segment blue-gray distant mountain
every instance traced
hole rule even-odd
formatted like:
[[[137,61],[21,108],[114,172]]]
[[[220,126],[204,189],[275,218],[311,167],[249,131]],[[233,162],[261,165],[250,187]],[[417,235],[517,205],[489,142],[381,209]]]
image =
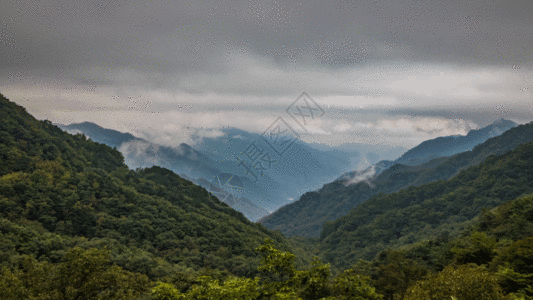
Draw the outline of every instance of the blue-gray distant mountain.
[[[136,137],[130,134],[104,128],[92,123],[87,122],[79,124],[59,125],[62,129],[72,133],[82,133],[93,140],[116,148],[124,155],[126,164],[132,169],[141,168],[147,168],[155,165],[167,168],[206,188],[208,183],[217,175],[223,173],[230,173],[241,178],[245,186],[245,195],[238,209],[248,218],[254,221],[268,213],[263,207],[272,211],[289,202],[307,191],[319,188],[326,182],[330,182],[339,176],[337,175],[348,170],[362,159],[367,159],[353,148],[340,150],[308,144],[298,140],[281,156],[275,154],[264,142],[260,134],[256,134],[233,128],[229,129],[223,129],[224,135],[220,137],[208,138],[203,138],[194,148],[186,144],[182,144],[177,147],[169,147],[158,145]],[[238,156],[243,157],[242,153],[254,142],[266,153],[270,153],[273,164],[258,181],[254,182],[253,178],[239,162]]]
[[[256,184],[250,184],[247,188],[247,192],[250,199],[255,196],[262,197],[257,200],[259,205],[274,210],[293,201],[306,192],[318,189],[326,183],[334,180],[342,173],[353,169],[357,166],[368,166],[382,158],[395,159],[408,149],[398,146],[353,144],[345,144],[334,146],[316,143],[307,143],[297,139],[287,152],[282,155],[277,155],[265,142],[261,135],[234,128],[221,129],[224,134],[218,137],[203,138],[200,143],[195,145],[195,149],[207,154],[212,158],[227,163],[224,167],[226,172],[246,177],[246,171],[234,157],[242,156],[245,151],[252,143],[256,143],[260,149],[268,153],[276,162]]]
[[[170,147],[158,145],[136,137],[128,133],[124,133],[114,130],[103,128],[96,124],[87,122],[77,124],[63,125],[58,124],[57,126],[70,133],[82,133],[92,140],[99,143],[105,144],[111,147],[116,147],[125,157],[126,164],[132,169],[141,168],[147,168],[156,165],[170,169],[194,178],[199,177],[204,177],[208,178],[221,172],[214,165],[207,156],[184,143],[181,144],[177,147]]]
[[[70,125],[54,124],[62,129],[72,134],[81,133],[95,141],[99,143],[105,144],[109,146],[118,148],[123,144],[127,142],[138,141],[144,141],[144,140],[137,138],[132,135],[128,133],[123,133],[115,130],[103,128],[96,124],[89,122],[81,122],[83,123],[71,124]]]
[[[354,151],[350,153],[337,150],[318,149],[300,140],[296,139],[290,148],[282,155],[278,155],[265,141],[261,135],[234,128],[221,129],[224,134],[219,137],[204,138],[195,146],[197,150],[220,162],[224,161],[223,171],[250,179],[246,188],[247,196],[261,206],[274,210],[285,204],[291,199],[301,195],[306,191],[318,188],[325,183],[335,179],[340,173],[348,170],[353,159],[360,154]],[[240,163],[239,156],[245,162],[246,152],[252,144],[258,147],[257,153],[267,154],[272,164],[263,163],[267,170],[263,171],[264,176],[259,176],[258,180],[248,173],[244,166]]]
[[[440,137],[422,142],[422,143],[406,152],[394,161],[382,160],[376,163],[366,160],[372,163],[369,167],[344,173],[336,180],[352,180],[352,182],[358,180],[365,180],[377,176],[382,172],[395,164],[402,164],[412,166],[421,165],[430,161],[436,158],[452,156],[458,153],[472,150],[476,146],[493,137],[500,135],[504,132],[519,125],[511,120],[500,119],[491,124],[478,130],[470,130],[466,136],[458,135]]]
[[[481,129],[469,131],[466,136],[459,135],[440,137],[422,142],[421,144],[411,149],[393,162],[409,165],[419,165],[435,158],[455,155],[455,154],[471,150],[477,145],[482,143],[490,138],[501,135],[504,132],[519,125],[511,120],[499,119],[492,124]]]
[[[144,168],[149,168],[153,166],[159,166],[172,170],[184,178],[196,184],[206,188],[209,181],[203,178],[211,179],[223,171],[217,168],[218,163],[205,154],[184,143],[181,144],[177,147],[169,147],[158,145],[136,137],[128,133],[124,133],[114,130],[103,128],[96,124],[88,122],[82,123],[66,125],[56,124],[62,129],[72,134],[81,133],[96,142],[105,144],[111,147],[115,147],[125,156],[125,162],[131,169]],[[254,222],[260,218],[268,214],[268,211],[252,202],[246,198],[242,198],[237,207],[234,203],[226,203],[231,207],[241,212],[250,220]]]

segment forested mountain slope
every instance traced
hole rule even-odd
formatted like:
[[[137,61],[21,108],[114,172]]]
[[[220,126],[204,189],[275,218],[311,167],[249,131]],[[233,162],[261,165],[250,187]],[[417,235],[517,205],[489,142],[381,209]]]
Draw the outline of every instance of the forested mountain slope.
[[[361,258],[370,260],[380,251],[388,247],[395,248],[419,242],[430,237],[455,233],[462,222],[470,220],[480,213],[484,207],[493,208],[521,195],[533,193],[533,142],[528,142],[507,153],[500,155],[492,155],[479,165],[470,167],[459,172],[459,174],[448,180],[441,180],[416,187],[410,187],[394,193],[377,195],[351,210],[349,214],[332,222],[326,222],[321,233],[321,252],[326,260],[341,268],[349,265]],[[478,150],[487,148],[482,146]]]
[[[212,196],[204,189],[163,168],[155,167],[134,171],[127,169],[122,154],[108,146],[87,140],[84,135],[69,135],[48,121],[37,121],[21,107],[0,96],[0,246],[1,265],[6,266],[16,264],[20,255],[34,255],[37,259],[58,262],[68,249],[78,246],[83,248],[106,247],[111,250],[112,261],[127,270],[144,274],[152,278],[164,276],[179,270],[209,268],[227,270],[236,274],[246,275],[257,271],[258,254],[253,250],[267,238],[271,238],[280,249],[290,250],[288,242],[281,234],[267,230],[264,226],[250,222],[241,214]]]
[[[290,299],[329,300],[337,299],[384,300],[470,299],[483,300],[528,300],[533,296],[533,193],[506,202],[492,210],[485,210],[471,220],[459,223],[452,233],[428,238],[407,247],[395,247],[381,251],[370,261],[360,260],[333,280],[330,276],[330,266],[319,261],[313,261],[313,267],[306,271],[294,271],[291,262],[293,256],[289,253],[280,252],[267,245],[261,249],[270,254],[263,262],[268,264],[268,270],[279,270],[277,274],[285,274],[285,280],[276,279],[265,281],[258,280],[254,281],[238,278],[228,279],[222,284],[209,278],[198,287],[183,293],[171,284],[161,283],[153,290],[157,300],[192,299]]]
[[[283,207],[277,211],[259,221],[270,229],[278,229],[288,236],[301,235],[299,236],[318,237],[325,221],[333,221],[347,214],[353,208],[380,193],[392,193],[412,186],[416,186],[432,182],[441,179],[448,179],[457,174],[460,170],[480,163],[490,155],[502,154],[515,148],[519,145],[533,140],[533,122],[512,128],[501,135],[490,139],[468,151],[449,157],[437,158],[421,165],[409,166],[401,164],[395,164],[373,178],[362,179],[357,183],[350,183],[351,178],[338,180],[325,185],[320,190],[303,194],[299,200]]]
[[[429,299],[424,293],[429,293],[434,299],[445,299],[454,296],[458,299],[503,299],[494,297],[478,294],[501,286],[502,294],[519,292],[524,295],[533,296],[533,204],[533,194],[507,201],[491,210],[484,210],[471,220],[459,223],[450,231],[445,231],[433,237],[428,237],[412,245],[401,247],[395,247],[382,251],[370,261],[363,260],[356,263],[354,267],[357,273],[371,277],[373,287],[387,299]],[[531,299],[509,296],[505,299]],[[485,268],[466,268],[468,264]]]
[[[147,141],[143,139],[137,138],[130,134],[100,127],[96,124],[88,122],[66,125],[57,125],[62,129],[70,133],[80,133],[85,135],[93,141],[117,148],[125,158],[125,163],[130,169],[147,168],[157,165],[171,170],[178,174],[179,176],[205,188],[210,192],[210,182],[204,178],[212,179],[216,175],[220,174],[222,171],[217,168],[216,162],[211,159],[209,155],[198,151],[187,144],[183,143],[176,147],[169,147],[156,144]],[[268,214],[269,212],[245,198],[239,200],[238,206],[233,202],[225,203],[234,209],[241,212],[250,220],[254,222],[260,218]],[[197,176],[192,178],[188,176]]]

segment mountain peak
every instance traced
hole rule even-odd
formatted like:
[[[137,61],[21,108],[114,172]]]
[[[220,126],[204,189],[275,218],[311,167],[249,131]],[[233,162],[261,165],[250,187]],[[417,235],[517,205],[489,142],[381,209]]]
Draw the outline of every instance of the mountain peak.
[[[445,156],[451,156],[458,153],[472,150],[475,146],[484,142],[490,138],[497,136],[514,127],[518,126],[518,124],[512,121],[501,118],[493,123],[480,129],[470,130],[466,136],[452,136],[440,137],[422,142],[421,144],[413,148],[408,151],[394,162],[403,164],[418,165],[427,162],[434,158]]]
[[[503,118],[497,119],[499,120],[494,121],[492,125],[502,126],[517,126],[518,124],[510,120],[507,120]]]

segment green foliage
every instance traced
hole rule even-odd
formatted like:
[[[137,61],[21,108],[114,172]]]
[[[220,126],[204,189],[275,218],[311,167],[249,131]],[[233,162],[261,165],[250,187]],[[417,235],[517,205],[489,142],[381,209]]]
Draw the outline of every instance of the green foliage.
[[[264,226],[250,222],[241,214],[212,196],[204,189],[180,177],[168,170],[158,167],[133,171],[127,169],[122,156],[117,150],[88,140],[82,135],[69,135],[47,121],[37,121],[20,107],[0,96],[0,246],[0,265],[10,266],[18,255],[32,255],[41,260],[49,260],[56,264],[68,249],[76,246],[86,249],[107,246],[111,253],[111,260],[126,270],[144,274],[154,281],[189,268],[196,273],[203,268],[210,269],[227,270],[236,275],[251,277],[258,273],[259,256],[253,251],[266,238],[272,239],[277,247],[284,250],[293,249],[287,239],[278,232],[269,231]],[[308,263],[305,259],[300,258],[295,261],[300,268]]]
[[[497,244],[496,239],[490,237],[485,233],[474,231],[469,240],[468,246],[464,247],[454,246],[451,250],[455,255],[458,264],[474,263],[478,265],[487,264],[492,261],[492,260],[495,255],[495,249]]]
[[[381,252],[372,262],[360,261],[355,267],[358,273],[366,275],[372,278],[372,286],[374,286],[379,294],[383,295],[385,299],[397,299],[406,292],[407,288],[419,280],[423,279],[429,272],[425,265],[414,259],[405,257],[407,256],[401,251],[387,250]]]
[[[462,171],[456,176],[446,181],[442,180],[416,187],[410,187],[395,193],[378,195],[359,205],[347,215],[327,224],[320,243],[320,255],[334,266],[345,269],[360,259],[371,260],[381,251],[387,248],[398,248],[418,243],[441,236],[455,237],[468,226],[468,222],[482,212],[483,208],[493,208],[519,196],[533,192],[533,174],[529,170],[533,168],[533,143],[526,143],[503,155],[490,157],[479,166],[474,166]],[[523,216],[514,223],[518,232],[531,232],[529,217]],[[486,262],[491,260],[491,253],[483,253],[484,249],[477,249],[482,252],[471,254],[486,256],[478,258]],[[462,259],[466,261],[475,258],[466,256]],[[471,250],[478,246],[473,243]],[[501,226],[502,230],[510,231]],[[484,243],[489,241],[478,241]]]
[[[449,266],[439,273],[431,275],[425,280],[419,282],[408,290],[403,300],[458,299],[466,299],[495,300],[504,299],[504,295],[502,290],[498,283],[498,277],[482,268],[468,265],[462,265],[458,267]]]
[[[109,252],[96,249],[84,250],[77,248],[73,248],[66,252],[63,263],[53,264],[46,262],[39,262],[29,256],[24,257],[20,264],[19,268],[11,269],[3,267],[0,277],[0,299],[8,299],[131,299],[147,291],[149,281],[145,275],[136,274],[126,271],[115,265],[110,265]]]
[[[177,289],[171,284],[170,283],[158,282],[156,287],[154,287],[151,291],[152,298],[155,300],[172,300],[176,299],[185,298],[181,294],[179,290]]]
[[[344,271],[341,275],[336,278],[332,287],[334,299],[367,300],[379,300],[383,299],[383,296],[377,293],[374,287],[369,286],[370,278],[361,276],[354,273],[353,269],[349,269]]]
[[[509,245],[498,250],[498,255],[491,263],[491,270],[496,271],[501,277],[502,282],[501,283],[505,291],[513,293],[519,292],[532,298],[533,292],[530,287],[533,286],[533,237],[528,238],[516,241]]]
[[[226,279],[222,285],[217,281],[208,276],[203,277],[199,277],[200,284],[194,286],[185,294],[181,293],[178,289],[174,288],[171,284],[159,282],[156,287],[152,289],[152,298],[156,300],[190,299],[202,299],[217,300],[234,299],[245,300],[256,299],[259,294],[257,290],[258,282],[258,278],[254,280],[246,278],[231,277]]]
[[[467,223],[466,229],[458,233],[452,238],[448,235],[441,235],[426,241],[419,242],[413,245],[382,251],[370,261],[360,260],[354,267],[357,273],[368,276],[372,279],[371,284],[375,287],[377,292],[384,295],[385,299],[403,299],[406,290],[404,286],[413,287],[416,282],[425,278],[421,275],[434,276],[447,267],[455,267],[469,261],[479,265],[485,265],[491,276],[496,276],[499,285],[508,299],[525,299],[532,296],[527,288],[533,284],[528,274],[533,273],[533,237],[529,236],[529,227],[533,221],[530,208],[533,204],[533,195],[528,195],[510,201],[492,210],[485,210],[477,217]]]
[[[498,274],[503,285],[506,289],[512,293],[517,293],[528,297],[533,296],[532,283],[533,285],[533,274],[522,274],[517,272],[507,263],[505,267],[499,266]]]
[[[200,278],[201,282],[201,285],[193,287],[191,291],[187,295],[186,299],[211,299],[215,300],[231,299],[248,300],[255,299],[260,294],[257,290],[258,284],[258,277],[254,280],[246,278],[238,278],[234,277],[226,279],[222,285],[217,280],[213,280],[209,277]]]
[[[314,257],[310,269],[305,271],[299,271],[296,276],[296,280],[299,285],[299,289],[298,294],[305,299],[320,299],[328,296],[331,292],[331,288],[328,279],[331,275],[330,266],[329,264],[324,264],[317,258],[319,257]]]
[[[369,285],[369,278],[363,277],[356,274],[351,270],[347,270],[331,282],[330,278],[331,274],[329,264],[323,264],[315,257],[309,269],[301,271],[295,270],[293,263],[294,255],[288,252],[283,252],[275,248],[271,240],[266,239],[265,244],[255,249],[262,254],[262,261],[258,268],[261,272],[261,276],[254,279],[230,277],[224,279],[222,284],[220,280],[208,276],[198,277],[199,282],[183,293],[171,284],[160,282],[151,292],[153,299],[161,300],[174,299],[241,299],[245,300],[260,299],[345,299],[370,300],[379,300],[383,297],[376,293],[375,289]]]

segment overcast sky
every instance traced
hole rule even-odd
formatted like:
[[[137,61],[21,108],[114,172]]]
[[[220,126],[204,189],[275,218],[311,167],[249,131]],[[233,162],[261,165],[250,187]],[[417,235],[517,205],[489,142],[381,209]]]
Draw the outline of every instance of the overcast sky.
[[[424,140],[444,135],[465,134],[470,130],[484,126],[501,117],[524,123],[532,121],[533,105],[533,0],[442,1],[419,0],[371,1],[289,1],[247,0],[185,1],[5,0],[0,2],[0,92],[39,118],[62,124],[91,121],[105,127],[127,132],[166,145],[176,145],[182,142],[194,143],[190,135],[218,136],[222,127],[234,127],[257,133],[263,132],[278,116],[293,121],[285,111],[304,90],[325,112],[309,126],[307,135],[292,123],[306,141],[330,144],[355,143],[380,144],[384,143],[412,147]]]

